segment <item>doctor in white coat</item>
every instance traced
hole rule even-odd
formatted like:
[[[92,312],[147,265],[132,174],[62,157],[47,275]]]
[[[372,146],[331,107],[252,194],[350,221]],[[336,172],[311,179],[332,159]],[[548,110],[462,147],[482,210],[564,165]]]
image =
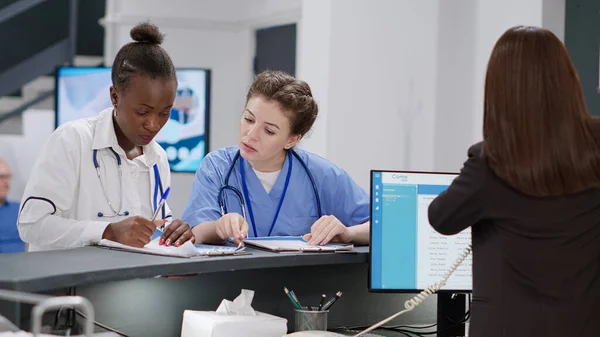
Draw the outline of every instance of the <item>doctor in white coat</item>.
[[[156,26],[146,23],[133,27],[131,34],[134,41],[122,47],[115,59],[112,69],[112,86],[109,91],[113,107],[103,111],[98,116],[68,123],[58,128],[43,147],[34,167],[23,196],[18,222],[20,236],[28,243],[30,251],[80,247],[107,239],[140,248],[148,243],[157,226],[167,225],[160,244],[179,245],[194,238],[189,225],[181,220],[172,220],[170,209],[166,204],[159,212],[158,221],[150,221],[163,193],[170,185],[170,171],[166,153],[153,139],[168,119],[175,97],[177,86],[176,73],[170,57],[160,45],[163,37]]]

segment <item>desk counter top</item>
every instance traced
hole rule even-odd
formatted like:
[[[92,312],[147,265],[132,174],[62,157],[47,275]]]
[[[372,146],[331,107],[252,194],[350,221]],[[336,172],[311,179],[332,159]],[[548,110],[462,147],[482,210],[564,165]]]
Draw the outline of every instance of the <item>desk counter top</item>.
[[[248,255],[217,257],[178,258],[125,252],[96,247],[85,247],[77,249],[9,254],[0,254],[0,288],[30,292],[40,292],[67,287],[143,278],[151,278],[163,276],[194,275],[195,274],[296,266],[354,264],[364,264],[368,262],[369,247],[356,247],[352,253],[273,253],[247,247]]]

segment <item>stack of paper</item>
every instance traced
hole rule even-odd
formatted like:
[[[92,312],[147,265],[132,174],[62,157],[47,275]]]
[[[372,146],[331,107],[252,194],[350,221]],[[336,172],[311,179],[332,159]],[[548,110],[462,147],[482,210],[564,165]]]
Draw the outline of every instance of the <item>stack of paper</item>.
[[[284,236],[274,236],[272,237],[258,237],[248,238],[244,240],[245,244],[277,252],[324,252],[347,251],[353,250],[353,244],[347,244],[329,243],[325,245],[310,246],[302,237],[290,236],[282,237]]]

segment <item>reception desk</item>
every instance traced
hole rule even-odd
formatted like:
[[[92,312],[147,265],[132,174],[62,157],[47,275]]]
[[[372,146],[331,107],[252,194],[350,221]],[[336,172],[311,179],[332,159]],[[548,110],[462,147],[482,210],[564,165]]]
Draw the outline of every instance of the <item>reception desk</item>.
[[[375,322],[401,309],[408,296],[396,294],[374,294],[368,292],[368,247],[357,247],[352,253],[272,253],[247,247],[248,255],[221,257],[175,258],[125,252],[94,247],[67,250],[0,255],[0,288],[63,296],[70,287],[75,287],[76,294],[90,299],[96,312],[96,320],[132,336],[180,336],[183,310],[215,310],[223,299],[233,300],[244,289],[255,290],[255,295],[252,307],[256,310],[287,318],[289,328],[293,329],[293,308],[283,291],[284,286],[294,290],[303,306],[318,304],[321,294],[333,295],[337,291],[343,291],[343,296],[330,310],[329,327],[365,325]],[[28,329],[28,306],[0,301],[0,313]],[[396,323],[429,323],[435,320],[433,309],[436,301],[432,299],[423,308],[402,316]]]

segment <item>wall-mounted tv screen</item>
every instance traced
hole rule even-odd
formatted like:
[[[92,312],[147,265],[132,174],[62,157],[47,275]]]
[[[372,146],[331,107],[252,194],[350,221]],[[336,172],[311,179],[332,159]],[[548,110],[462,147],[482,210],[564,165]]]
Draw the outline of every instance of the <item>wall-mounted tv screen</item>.
[[[178,86],[176,98],[171,112],[169,121],[165,124],[155,139],[166,151],[172,172],[195,172],[208,150],[210,95],[210,78],[211,73],[209,69],[177,68],[177,75]],[[72,67],[66,66],[57,68],[56,78],[55,111],[55,127],[74,120],[96,116],[103,110],[112,106],[109,93],[109,89],[112,84],[111,77],[111,68],[105,67]]]

